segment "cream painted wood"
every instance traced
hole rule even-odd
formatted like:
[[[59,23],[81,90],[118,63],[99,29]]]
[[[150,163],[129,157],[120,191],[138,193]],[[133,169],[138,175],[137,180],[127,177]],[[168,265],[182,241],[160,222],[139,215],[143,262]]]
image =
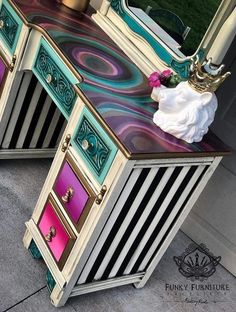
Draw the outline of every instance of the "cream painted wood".
[[[175,158],[157,159],[137,160],[135,162],[134,167],[137,168],[142,168],[157,167],[168,167],[172,165],[179,166],[202,165],[201,164],[209,165],[213,162],[214,158],[215,157],[200,157],[202,158],[194,157],[190,157],[188,158]]]
[[[136,274],[135,274],[118,278],[106,280],[107,281],[101,281],[83,285],[79,286],[76,286],[73,290],[70,296],[71,297],[97,291],[125,285],[140,282],[144,274],[142,273],[138,273]]]
[[[136,288],[141,288],[145,285],[155,268],[158,263],[166,250],[179,229],[189,213],[191,209],[196,201],[209,180],[222,159],[222,157],[216,157],[212,163],[212,164],[208,169],[200,184],[199,184],[194,192],[191,196],[188,202],[178,218],[178,219],[167,236],[165,240],[154,258],[146,271],[144,276],[141,282],[136,284],[135,285]]]

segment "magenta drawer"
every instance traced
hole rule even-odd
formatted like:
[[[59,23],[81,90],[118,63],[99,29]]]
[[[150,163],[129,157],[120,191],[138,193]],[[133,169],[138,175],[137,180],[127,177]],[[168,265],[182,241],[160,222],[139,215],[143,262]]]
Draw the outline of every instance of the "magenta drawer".
[[[1,56],[0,54],[0,97],[2,92],[2,91],[4,87],[6,78],[9,70],[8,71],[8,67],[6,63],[2,57]]]
[[[78,231],[81,227],[95,199],[95,195],[89,185],[75,166],[71,158],[68,155],[62,166],[54,186],[54,190],[56,194],[60,200],[64,208],[71,219],[77,227]]]
[[[51,197],[45,206],[42,214],[40,219],[38,223],[38,227],[52,254],[60,269],[62,269],[67,258],[72,248],[76,238],[66,221],[60,213],[58,208]]]

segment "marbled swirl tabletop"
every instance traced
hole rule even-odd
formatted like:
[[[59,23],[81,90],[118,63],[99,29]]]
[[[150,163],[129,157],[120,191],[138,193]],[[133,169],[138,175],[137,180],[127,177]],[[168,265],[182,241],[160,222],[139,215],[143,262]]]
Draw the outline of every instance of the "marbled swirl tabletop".
[[[77,71],[83,78],[83,82],[78,86],[112,131],[115,136],[133,158],[150,158],[163,157],[190,156],[195,153],[199,156],[209,154],[223,154],[227,148],[212,134],[208,134],[201,143],[189,144],[162,131],[152,122],[152,117],[158,106],[150,97],[151,89],[148,85],[147,79],[139,69],[90,17],[92,10],[86,14],[76,12],[65,7],[54,0],[11,0],[30,23],[41,27],[53,40]]]

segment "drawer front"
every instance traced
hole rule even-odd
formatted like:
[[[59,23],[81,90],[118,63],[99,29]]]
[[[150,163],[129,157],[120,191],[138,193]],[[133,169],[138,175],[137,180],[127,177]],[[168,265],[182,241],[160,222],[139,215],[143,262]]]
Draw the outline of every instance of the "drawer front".
[[[67,155],[66,159],[62,165],[61,169],[57,178],[54,186],[54,190],[57,196],[60,200],[65,210],[69,216],[76,226],[78,231],[81,229],[95,199],[95,195],[91,188],[82,175],[76,167],[71,158]]]
[[[39,80],[60,110],[68,120],[74,105],[77,98],[77,95],[72,85],[77,82],[60,59],[55,53],[45,40],[42,40],[39,48],[33,69],[33,71]]]
[[[76,148],[79,153],[96,179],[101,183],[103,182],[107,173],[110,168],[117,151],[117,148],[113,142],[102,127],[98,123],[95,118],[85,106],[82,114],[77,126],[76,130],[72,138],[72,146]]]
[[[4,0],[1,7],[0,14],[0,35],[7,47],[10,51],[13,54],[16,48],[17,43],[21,30],[23,23],[21,19],[19,17],[14,11],[8,3],[8,2]]]
[[[1,97],[1,96],[5,83],[8,72],[8,70],[9,70],[7,65],[3,58],[2,58],[0,54],[0,99]]]
[[[59,209],[51,198],[46,204],[38,224],[38,227],[45,241],[60,269],[62,269],[75,241],[75,236],[63,217],[59,212]]]

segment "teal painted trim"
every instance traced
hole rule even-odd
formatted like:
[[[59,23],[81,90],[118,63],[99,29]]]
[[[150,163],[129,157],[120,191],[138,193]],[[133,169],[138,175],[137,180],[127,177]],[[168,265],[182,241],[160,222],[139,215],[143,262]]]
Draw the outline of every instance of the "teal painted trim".
[[[71,141],[72,145],[77,151],[86,164],[93,175],[97,179],[100,184],[102,184],[110,168],[114,158],[117,152],[117,147],[110,138],[105,131],[100,125],[90,111],[85,107],[82,113],[77,125]],[[86,139],[93,144],[91,148],[85,151],[82,147],[82,140]]]
[[[28,249],[30,253],[34,259],[42,259],[42,256],[37,246],[33,240],[32,240],[30,244]]]
[[[46,277],[47,287],[50,293],[52,293],[53,290],[56,284],[56,283],[49,269],[48,269],[46,273]]]
[[[124,0],[111,0],[111,6],[116,12],[126,23],[131,29],[133,31],[138,34],[146,40],[152,47],[155,51],[156,53],[167,65],[175,70],[177,74],[181,76],[181,78],[186,79],[188,78],[189,72],[190,60],[180,61],[178,60],[172,55],[149,33],[131,16],[125,6],[126,1]]]
[[[40,82],[47,91],[50,96],[55,103],[68,121],[72,110],[77,98],[77,95],[72,85],[79,83],[78,79],[74,76],[64,63],[55,52],[55,51],[44,38],[42,38],[39,45],[34,62],[32,70]],[[39,72],[38,63],[45,65],[45,71],[49,68],[58,78],[58,82],[56,79],[56,84],[52,83],[52,86],[47,83],[45,75],[48,73],[40,71]],[[40,59],[40,53],[47,54],[47,59]],[[70,104],[67,107],[67,101]],[[42,62],[49,62],[47,64]],[[63,93],[64,89],[67,91]]]
[[[2,3],[0,14],[0,19],[6,20],[5,19],[7,14],[8,22],[9,23],[11,23],[11,31],[8,35],[7,32],[8,31],[4,31],[0,30],[0,37],[6,45],[7,49],[9,50],[11,54],[14,54],[22,28],[23,22],[20,18],[15,12],[13,8],[10,5],[7,0],[3,0]],[[4,16],[1,15],[5,14],[4,15]]]

